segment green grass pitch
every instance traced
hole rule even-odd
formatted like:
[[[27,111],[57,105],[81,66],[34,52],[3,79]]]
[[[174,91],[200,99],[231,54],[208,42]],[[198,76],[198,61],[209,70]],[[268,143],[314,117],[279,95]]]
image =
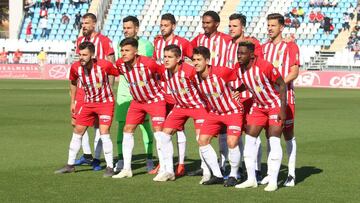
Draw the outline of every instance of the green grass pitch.
[[[264,186],[253,189],[242,190],[220,186],[203,186],[198,184],[200,177],[186,177],[180,178],[173,182],[157,183],[152,181],[153,176],[145,173],[144,150],[139,134],[136,135],[133,163],[134,177],[130,179],[120,180],[102,178],[103,171],[93,172],[89,166],[76,167],[77,173],[61,175],[55,175],[54,171],[65,164],[67,160],[68,148],[72,130],[70,123],[68,82],[64,81],[4,80],[0,80],[0,188],[0,202],[141,202],[324,202],[359,202],[360,194],[360,154],[360,90],[320,89],[297,88],[296,124],[295,131],[298,146],[297,165],[297,185],[292,188],[280,187],[278,191],[269,194],[263,190]],[[188,168],[194,168],[199,164],[197,147],[191,121],[187,123],[186,131],[188,141],[186,163]],[[285,153],[285,146],[283,142],[284,156],[279,180],[283,183],[287,173],[286,169],[287,157]],[[116,155],[116,122],[112,127],[112,138],[114,145],[114,155]],[[93,141],[93,134],[91,130],[89,139]],[[213,145],[217,147],[217,140],[213,140]],[[263,156],[263,167],[267,158]]]

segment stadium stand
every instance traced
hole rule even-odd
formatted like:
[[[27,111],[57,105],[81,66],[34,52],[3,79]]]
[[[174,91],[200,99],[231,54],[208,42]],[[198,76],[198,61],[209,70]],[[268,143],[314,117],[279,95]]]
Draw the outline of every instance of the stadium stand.
[[[65,0],[59,13],[54,3],[48,10],[48,40],[60,40],[69,41],[67,40],[75,41],[79,33],[79,30],[73,27],[75,20],[75,16],[79,11],[82,15],[86,13],[89,7],[89,3],[81,3],[76,7],[70,4],[70,0]],[[33,39],[37,40],[41,39],[40,33],[41,35],[42,30],[39,26],[40,16],[40,7],[35,7],[33,16],[28,16],[24,19],[19,37],[21,39],[26,39],[26,27],[31,20],[32,26]],[[62,24],[61,22],[62,14],[65,13],[71,18],[68,24]]]
[[[202,31],[201,22],[201,15],[208,10],[213,10],[219,12],[224,4],[224,0],[214,0],[216,1],[204,0],[195,1],[189,0],[144,0],[113,0],[109,10],[103,30],[104,34],[109,36],[114,42],[120,41],[122,34],[122,24],[121,19],[129,15],[136,15],[140,21],[139,35],[152,41],[153,41],[154,37],[159,34],[160,30],[159,24],[160,24],[161,15],[169,12],[174,14],[178,22],[176,33],[180,36],[190,39],[192,38]]]
[[[311,0],[254,0],[250,1],[238,0],[235,11],[243,13],[247,16],[247,26],[246,35],[251,35],[263,42],[267,40],[266,15],[273,12],[277,12],[288,15],[292,20],[294,15],[288,14],[295,8],[301,7],[304,13],[304,18],[298,18],[300,22],[298,29],[292,26],[285,27],[284,34],[294,36],[301,51],[301,60],[305,67],[307,67],[320,57],[319,53],[332,45],[335,39],[342,31],[344,20],[344,12],[349,13],[351,5],[357,5],[357,0],[344,0],[338,1],[337,6],[322,7],[310,5]],[[160,31],[159,27],[161,15],[168,12],[174,14],[177,20],[177,25],[176,34],[186,38],[191,39],[202,31],[201,16],[205,11],[210,10],[220,12],[225,4],[225,0],[201,0],[197,1],[189,0],[110,0],[100,6],[104,9],[101,10],[99,30],[113,40],[115,46],[122,39],[122,20],[125,16],[134,15],[138,17],[140,22],[139,36],[146,38],[152,41]],[[88,3],[82,3],[75,9],[71,4],[71,0],[64,0],[62,8],[59,12],[54,4],[48,9],[48,22],[49,28],[47,38],[41,38],[41,28],[39,27],[40,15],[40,6],[35,7],[32,15],[25,15],[19,35],[20,42],[18,46],[13,46],[8,40],[4,41],[7,48],[14,51],[18,48],[24,51],[28,49],[39,50],[42,45],[35,45],[36,43],[45,42],[47,46],[53,47],[51,51],[62,51],[67,50],[69,46],[73,48],[73,43],[79,34],[79,30],[74,26],[75,14],[79,12],[82,14],[87,13],[90,6]],[[343,60],[345,54],[354,61],[353,65],[359,65],[358,60],[353,60],[355,53],[345,50],[328,54],[329,60],[324,62],[326,66],[332,63],[343,65],[347,62]],[[320,11],[326,16],[330,18],[334,28],[332,32],[326,34],[320,22],[310,22],[309,13]],[[26,28],[30,21],[32,22],[33,46],[26,46],[25,40],[26,38]],[[70,17],[70,21],[67,25],[61,23],[61,19],[62,13],[66,13]],[[352,40],[351,47],[355,46],[357,41]],[[223,31],[227,34],[228,30],[227,25]],[[355,19],[356,13],[355,8],[352,8]],[[64,41],[68,42],[64,48]]]

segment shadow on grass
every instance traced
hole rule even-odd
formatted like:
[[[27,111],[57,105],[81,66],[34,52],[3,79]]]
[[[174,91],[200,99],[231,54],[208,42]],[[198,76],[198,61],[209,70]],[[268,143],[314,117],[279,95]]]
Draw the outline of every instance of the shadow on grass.
[[[309,178],[311,176],[322,173],[323,171],[323,170],[314,166],[303,166],[299,168],[296,168],[295,172],[296,176],[296,184],[300,184],[305,181],[305,179]],[[287,179],[288,173],[288,169],[286,165],[281,165],[279,176],[278,180],[281,181],[281,185],[278,186],[282,186],[286,179]],[[263,163],[262,166],[262,174],[265,175],[266,175],[266,170],[267,164]]]

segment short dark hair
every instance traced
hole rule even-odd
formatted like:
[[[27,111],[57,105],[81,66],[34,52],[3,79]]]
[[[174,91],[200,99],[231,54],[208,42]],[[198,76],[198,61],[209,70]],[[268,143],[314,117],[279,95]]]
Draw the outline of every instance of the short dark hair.
[[[176,20],[174,15],[170,13],[166,13],[161,16],[161,20],[169,20],[172,24],[176,24]]]
[[[253,42],[249,41],[243,41],[238,44],[239,48],[241,46],[247,47],[251,52],[254,52],[255,48],[255,44]]]
[[[207,11],[203,14],[203,18],[205,16],[209,16],[216,22],[220,22],[220,16],[214,11]]]
[[[284,16],[278,13],[272,13],[267,16],[267,20],[278,20],[278,22],[282,25],[284,25],[285,21]]]
[[[91,53],[95,53],[95,47],[93,43],[88,41],[84,41],[86,42],[82,42],[79,46],[79,50],[81,50],[88,49]]]
[[[97,22],[97,17],[92,13],[87,13],[82,16],[83,19],[87,18],[91,18],[94,22]]]
[[[137,17],[133,16],[128,16],[123,19],[123,23],[131,21],[132,23],[133,21],[133,24],[137,27],[139,27],[139,21]]]
[[[120,47],[127,46],[125,45],[130,45],[136,48],[138,48],[138,40],[134,38],[130,37],[123,39],[120,43]]]
[[[230,14],[229,20],[236,20],[236,19],[240,21],[241,24],[245,27],[246,27],[246,16],[240,13],[235,13],[231,15]]]
[[[196,55],[194,54],[198,54],[202,55],[205,59],[210,59],[210,53],[209,49],[203,46],[199,46],[199,47],[193,49],[193,54]]]
[[[177,57],[180,57],[181,55],[181,50],[179,46],[174,44],[170,44],[172,45],[167,45],[164,49],[164,51],[170,51],[174,53],[175,53],[176,58]]]

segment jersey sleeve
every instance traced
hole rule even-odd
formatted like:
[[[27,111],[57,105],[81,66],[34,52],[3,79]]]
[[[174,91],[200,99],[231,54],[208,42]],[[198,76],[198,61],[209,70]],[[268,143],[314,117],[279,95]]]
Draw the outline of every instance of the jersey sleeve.
[[[298,46],[294,43],[290,43],[288,47],[289,61],[289,67],[291,67],[295,65],[300,65],[300,55]]]
[[[231,81],[229,84],[233,89],[237,89],[240,88],[243,83],[242,80],[242,76],[243,75],[239,74],[240,68],[240,66],[238,62],[237,64],[235,64],[234,72],[233,74],[234,76],[232,77],[235,77],[235,80]]]
[[[188,40],[184,39],[183,48],[183,56],[190,58],[192,58],[193,52],[193,46]]]
[[[253,42],[255,46],[254,55],[258,57],[263,58],[264,56],[261,44],[260,43],[257,39],[253,38]]]
[[[231,69],[226,67],[222,67],[221,70],[221,76],[224,80],[226,83],[230,83],[236,80],[237,79],[236,74],[236,69]]]
[[[148,62],[147,64],[151,71],[151,72],[160,74],[161,76],[164,73],[165,69],[162,65],[158,64],[154,59],[150,58],[149,57]]]
[[[104,61],[104,64],[106,72],[110,75],[117,76],[119,76],[120,72],[119,74],[119,69],[110,62],[108,61]]]
[[[78,72],[76,70],[77,65],[76,64],[72,64],[70,69],[69,80],[74,81],[72,80],[77,80],[79,77]]]
[[[193,48],[194,48],[198,47],[198,43],[197,43],[199,36],[200,35],[197,36],[190,42]]]
[[[103,50],[106,56],[108,56],[114,54],[114,49],[112,43],[112,42],[108,37],[104,37],[102,38]]]
[[[156,56],[157,58],[156,53],[156,48],[155,47],[157,42],[157,38],[155,38],[153,44],[154,44],[152,56],[155,60],[157,60]]]
[[[122,67],[123,62],[122,59],[118,59],[115,64],[118,69],[119,74],[124,74],[124,72],[123,72],[121,67]]]

